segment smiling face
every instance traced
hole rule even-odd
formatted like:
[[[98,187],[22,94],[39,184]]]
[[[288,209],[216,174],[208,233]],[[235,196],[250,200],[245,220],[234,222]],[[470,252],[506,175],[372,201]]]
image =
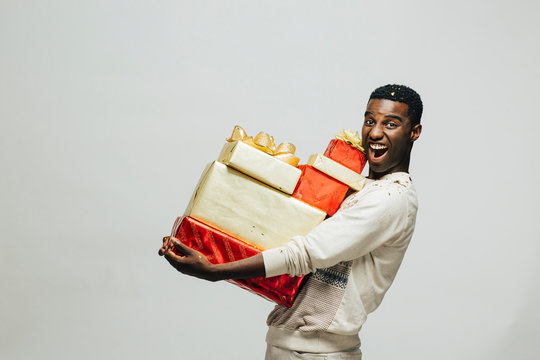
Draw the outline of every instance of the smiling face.
[[[387,174],[398,172],[408,172],[409,161],[413,142],[419,137],[421,130],[421,124],[412,125],[407,115],[408,105],[404,103],[385,99],[371,99],[367,105],[364,122],[362,129],[362,144],[366,152],[369,164],[369,178],[378,179]]]

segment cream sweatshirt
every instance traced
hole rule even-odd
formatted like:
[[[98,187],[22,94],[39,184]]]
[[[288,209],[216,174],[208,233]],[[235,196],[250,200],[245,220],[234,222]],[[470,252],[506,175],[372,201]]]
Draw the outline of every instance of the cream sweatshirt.
[[[335,352],[358,346],[360,342],[358,333],[368,314],[378,307],[396,275],[414,230],[417,208],[416,192],[408,173],[399,172],[387,175],[378,180],[368,180],[363,189],[351,195],[344,201],[336,214],[322,223],[305,236],[294,236],[285,246],[264,251],[263,256],[267,277],[285,274],[295,276],[311,273],[291,308],[279,305],[270,313],[267,322],[269,329],[266,340],[269,344],[291,350],[311,352]]]

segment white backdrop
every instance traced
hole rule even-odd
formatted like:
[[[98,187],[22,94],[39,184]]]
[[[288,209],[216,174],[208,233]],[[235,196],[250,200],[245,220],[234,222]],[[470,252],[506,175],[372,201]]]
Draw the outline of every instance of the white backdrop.
[[[416,232],[397,279],[379,309],[371,315],[361,332],[364,359],[537,359],[540,323],[538,185],[540,181],[536,137],[540,129],[537,104],[540,98],[539,2],[531,1],[363,1],[67,1],[0,1],[0,142],[1,146],[0,351],[1,359],[258,359],[264,358],[265,317],[273,305],[228,283],[208,283],[178,275],[157,253],[162,237],[168,233],[176,216],[182,213],[205,164],[214,159],[235,124],[243,125],[250,134],[265,130],[280,141],[294,142],[304,163],[311,153],[322,152],[334,134],[344,128],[360,129],[367,97],[376,86],[399,82],[415,88],[424,99],[424,130],[413,151],[411,171],[421,201]]]

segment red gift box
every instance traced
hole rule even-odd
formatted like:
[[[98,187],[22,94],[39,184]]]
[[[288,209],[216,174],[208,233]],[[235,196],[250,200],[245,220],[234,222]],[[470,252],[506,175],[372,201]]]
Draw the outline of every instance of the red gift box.
[[[361,151],[348,144],[344,141],[339,139],[334,139],[330,141],[330,142],[324,154],[326,157],[330,158],[354,171],[360,174],[362,171],[366,163],[366,158],[365,154]]]
[[[177,238],[185,245],[204,254],[209,261],[214,264],[219,264],[239,260],[253,256],[261,252],[262,250],[252,245],[235,238],[196,220],[190,217],[180,217],[176,219],[171,235]],[[299,291],[304,276],[298,277],[292,277],[288,275],[283,275],[267,278],[259,278],[236,280],[227,280],[230,282],[254,293],[268,300],[291,307],[295,297]]]
[[[331,217],[338,209],[344,199],[349,188],[348,186],[308,165],[301,165],[297,167],[302,170],[302,174],[292,195],[294,197],[303,201],[324,211]]]

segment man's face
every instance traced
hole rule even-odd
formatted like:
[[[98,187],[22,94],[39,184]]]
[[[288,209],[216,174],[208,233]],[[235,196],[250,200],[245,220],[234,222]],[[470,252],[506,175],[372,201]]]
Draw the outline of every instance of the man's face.
[[[413,128],[407,115],[408,105],[404,103],[383,99],[373,99],[368,102],[365,114],[364,123],[362,129],[362,144],[366,152],[369,164],[370,173],[370,177],[376,179],[390,173],[402,171],[408,172],[409,159],[412,143],[420,135],[421,125],[415,125]]]

